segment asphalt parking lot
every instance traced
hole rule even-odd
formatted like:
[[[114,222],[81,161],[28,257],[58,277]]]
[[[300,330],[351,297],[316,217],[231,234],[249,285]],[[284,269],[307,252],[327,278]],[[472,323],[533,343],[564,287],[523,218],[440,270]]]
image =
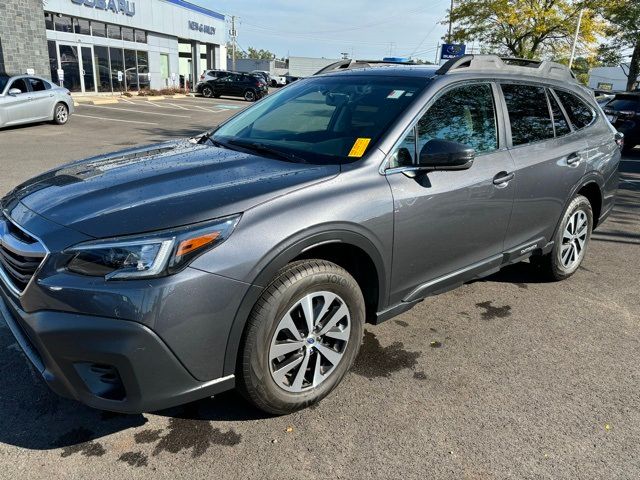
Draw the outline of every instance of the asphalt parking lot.
[[[640,149],[623,161],[618,204],[609,220],[595,233],[583,266],[571,279],[561,283],[545,283],[527,263],[512,266],[497,274],[426,301],[409,312],[379,326],[367,325],[361,353],[353,370],[333,394],[313,408],[285,417],[267,417],[251,408],[233,392],[160,413],[126,416],[95,411],[51,393],[30,367],[8,329],[0,323],[0,478],[256,478],[501,479],[505,478],[640,479],[640,259]],[[33,175],[63,162],[135,145],[194,135],[215,125],[248,103],[229,99],[186,98],[156,101],[130,100],[113,105],[79,106],[66,127],[45,124],[0,130],[0,194]]]

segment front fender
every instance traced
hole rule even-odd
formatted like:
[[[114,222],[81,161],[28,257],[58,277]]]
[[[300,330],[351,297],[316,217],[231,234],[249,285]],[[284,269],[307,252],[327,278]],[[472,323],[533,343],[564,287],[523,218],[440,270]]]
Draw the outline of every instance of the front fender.
[[[351,229],[346,229],[344,225],[336,225],[329,229],[321,225],[315,228],[316,232],[299,232],[272,250],[273,253],[258,264],[258,273],[252,283],[256,288],[249,289],[242,301],[234,319],[227,342],[224,367],[224,375],[234,374],[236,367],[237,355],[245,326],[248,318],[253,307],[262,293],[280,269],[305,252],[317,246],[336,243],[341,243],[357,247],[364,251],[372,260],[375,266],[378,278],[379,292],[379,306],[385,305],[388,293],[388,286],[390,271],[380,252],[379,247],[369,238],[357,230],[363,227],[351,225]]]

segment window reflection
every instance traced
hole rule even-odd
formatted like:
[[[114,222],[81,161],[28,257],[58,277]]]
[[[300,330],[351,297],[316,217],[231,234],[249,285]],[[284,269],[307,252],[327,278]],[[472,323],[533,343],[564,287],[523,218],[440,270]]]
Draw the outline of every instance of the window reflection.
[[[512,143],[515,146],[553,138],[554,133],[544,88],[530,85],[501,85],[504,94],[511,125]]]

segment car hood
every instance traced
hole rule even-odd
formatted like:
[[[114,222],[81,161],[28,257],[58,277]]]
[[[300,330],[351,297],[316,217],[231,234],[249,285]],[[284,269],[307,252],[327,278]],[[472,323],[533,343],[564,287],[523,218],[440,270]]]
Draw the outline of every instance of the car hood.
[[[336,176],[340,170],[338,165],[313,165],[293,163],[184,141],[159,144],[120,152],[72,163],[46,173],[17,187],[2,200],[4,208],[19,201],[29,209],[49,220],[96,238],[142,233],[195,223],[244,211],[260,203],[303,187]]]

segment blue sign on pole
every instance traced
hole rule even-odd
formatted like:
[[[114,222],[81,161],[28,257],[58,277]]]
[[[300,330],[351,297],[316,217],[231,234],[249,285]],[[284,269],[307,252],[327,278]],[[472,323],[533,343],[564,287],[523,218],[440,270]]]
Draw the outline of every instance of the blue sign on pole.
[[[466,49],[466,45],[462,44],[443,44],[442,46],[440,58],[446,60],[459,57],[465,54]]]

